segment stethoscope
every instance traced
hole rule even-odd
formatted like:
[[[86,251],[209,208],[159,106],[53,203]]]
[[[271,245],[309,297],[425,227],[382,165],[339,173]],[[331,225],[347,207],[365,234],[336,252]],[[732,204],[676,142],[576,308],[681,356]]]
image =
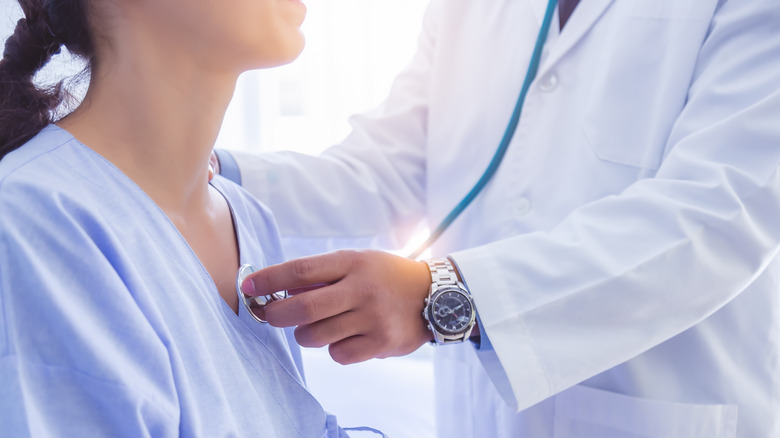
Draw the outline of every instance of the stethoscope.
[[[280,291],[269,295],[253,296],[255,297],[246,296],[241,290],[241,286],[248,275],[254,272],[255,270],[253,266],[249,264],[244,264],[239,269],[236,280],[236,289],[240,303],[241,301],[245,308],[252,317],[257,321],[261,323],[268,323],[258,315],[257,311],[262,311],[267,304],[274,301],[278,301],[287,298],[288,294],[287,291]]]
[[[472,202],[494,176],[506,152],[518,125],[524,102],[528,91],[537,74],[543,50],[558,0],[549,0],[542,25],[539,32],[522,87],[517,100],[511,117],[501,141],[488,166],[479,179],[472,188],[438,225],[424,242],[407,257],[411,259],[416,259],[438,239]],[[269,296],[247,297],[242,293],[241,288],[242,281],[255,269],[250,265],[245,265],[240,268],[237,276],[236,287],[239,298],[252,316],[261,323],[266,323],[252,309],[262,309],[267,303],[287,298],[287,291],[277,292]]]

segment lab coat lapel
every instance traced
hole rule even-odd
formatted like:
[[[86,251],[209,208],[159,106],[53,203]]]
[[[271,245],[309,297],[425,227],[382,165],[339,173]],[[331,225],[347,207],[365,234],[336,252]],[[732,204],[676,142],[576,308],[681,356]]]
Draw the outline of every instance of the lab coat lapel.
[[[591,27],[600,19],[604,12],[614,0],[580,0],[580,1],[558,38],[549,48],[550,52],[540,69],[540,76],[549,67],[553,65],[586,34]],[[544,10],[546,3],[544,0],[533,0],[535,13],[540,6],[542,8],[541,13],[540,24],[543,18]],[[541,6],[537,5],[538,2]]]

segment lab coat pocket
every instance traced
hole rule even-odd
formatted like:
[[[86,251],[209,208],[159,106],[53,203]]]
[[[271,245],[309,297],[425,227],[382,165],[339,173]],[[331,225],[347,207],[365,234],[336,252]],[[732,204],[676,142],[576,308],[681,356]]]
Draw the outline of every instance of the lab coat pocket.
[[[599,73],[593,75],[582,133],[597,157],[607,162],[653,170],[660,166],[668,138],[676,120],[685,105],[689,88],[695,69],[696,60],[709,25],[709,10],[673,7],[674,2],[661,1],[617,2],[609,12],[610,18],[604,18],[605,24],[594,31],[588,43],[594,47],[591,68]],[[692,2],[680,2],[687,5]]]
[[[737,416],[737,405],[705,405],[670,402],[632,397],[620,394],[578,385],[556,396],[554,428],[554,438],[732,438],[736,436]]]

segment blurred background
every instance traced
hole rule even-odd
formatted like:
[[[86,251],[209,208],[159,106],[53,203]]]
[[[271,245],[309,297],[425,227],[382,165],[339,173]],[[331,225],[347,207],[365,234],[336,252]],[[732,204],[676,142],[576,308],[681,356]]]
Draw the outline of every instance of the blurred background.
[[[299,59],[289,65],[273,69],[245,73],[240,79],[215,147],[261,153],[278,150],[293,150],[314,155],[345,137],[349,130],[348,120],[351,115],[377,106],[389,90],[393,78],[412,59],[427,0],[317,0],[307,2],[308,13],[303,28],[308,44]],[[337,415],[342,426],[372,426],[382,430],[391,437],[425,438],[435,436],[433,391],[432,348],[426,345],[411,356],[372,361],[344,367],[331,361],[326,349],[303,349],[308,385],[328,411]],[[79,72],[83,66],[65,53],[56,58],[36,79],[41,82],[49,82]],[[0,36],[4,42],[21,15],[16,0],[0,0]]]

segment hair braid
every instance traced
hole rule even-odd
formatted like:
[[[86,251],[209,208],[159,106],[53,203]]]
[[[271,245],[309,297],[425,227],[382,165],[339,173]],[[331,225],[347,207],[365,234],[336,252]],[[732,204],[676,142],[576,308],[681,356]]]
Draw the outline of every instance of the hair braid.
[[[32,138],[53,120],[53,112],[60,105],[64,96],[62,82],[50,87],[37,87],[33,80],[35,74],[49,62],[53,55],[59,53],[61,46],[65,45],[75,53],[89,58],[91,54],[91,41],[86,25],[86,16],[81,0],[18,0],[25,17],[18,21],[13,34],[7,39],[0,64],[0,159]],[[66,26],[56,26],[64,22]]]

